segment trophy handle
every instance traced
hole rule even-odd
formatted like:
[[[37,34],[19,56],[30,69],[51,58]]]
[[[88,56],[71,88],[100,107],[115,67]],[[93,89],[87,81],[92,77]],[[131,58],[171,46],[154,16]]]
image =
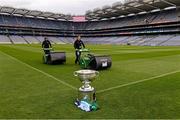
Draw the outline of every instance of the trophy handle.
[[[76,76],[77,78],[78,75],[76,71],[74,72],[74,76]]]
[[[99,72],[97,71],[95,72],[96,76],[99,76]]]

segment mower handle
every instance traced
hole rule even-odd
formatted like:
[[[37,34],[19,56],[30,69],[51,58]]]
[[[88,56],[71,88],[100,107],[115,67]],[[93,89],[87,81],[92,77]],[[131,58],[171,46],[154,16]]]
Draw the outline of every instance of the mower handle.
[[[77,51],[82,52],[89,52],[89,50],[87,49],[80,49]]]
[[[53,48],[41,48],[44,50],[53,50]]]

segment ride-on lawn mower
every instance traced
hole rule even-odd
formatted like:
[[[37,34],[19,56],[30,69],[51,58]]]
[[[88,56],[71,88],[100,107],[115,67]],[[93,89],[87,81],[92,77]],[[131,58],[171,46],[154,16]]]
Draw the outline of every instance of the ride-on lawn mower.
[[[43,59],[43,63],[46,64],[62,64],[66,62],[66,56],[65,52],[57,52],[53,51],[53,48],[43,48],[44,52]]]
[[[84,69],[89,69],[98,70],[107,69],[111,67],[112,63],[111,57],[108,55],[94,55],[89,53],[91,52],[87,49],[81,49],[78,51],[82,53],[81,54],[79,61],[80,67]]]

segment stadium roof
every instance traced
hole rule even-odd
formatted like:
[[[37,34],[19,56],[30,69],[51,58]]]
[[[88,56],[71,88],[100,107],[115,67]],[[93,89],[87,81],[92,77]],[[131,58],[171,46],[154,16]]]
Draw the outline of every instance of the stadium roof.
[[[107,5],[101,8],[97,8],[91,11],[92,10],[87,11],[85,15],[86,19],[86,20],[90,21],[108,19],[115,19],[124,16],[134,15],[142,13],[147,13],[153,11],[163,10],[166,8],[178,8],[176,7],[180,6],[180,0],[125,0],[125,3],[117,2],[112,5],[111,6]],[[44,12],[35,10],[21,9],[11,7],[1,6],[0,7],[0,14],[17,15],[28,17],[34,17],[47,19],[64,20],[71,21],[73,20],[73,16],[70,15],[60,14],[49,12]]]
[[[162,10],[166,8],[177,8],[175,7],[180,6],[180,0],[126,0],[125,3],[118,2],[113,4],[112,6],[105,6],[101,8],[97,8],[92,11],[90,10],[86,12],[86,19],[89,20],[101,20],[107,18],[105,19],[117,18],[121,16],[135,15],[141,13],[146,13],[155,10]]]
[[[60,20],[58,19],[63,20],[72,20],[72,16],[71,15],[59,14],[54,13],[50,12],[44,12],[35,10],[21,9],[14,8],[12,7],[0,6],[0,14],[6,14],[13,15],[17,15],[26,16],[24,17],[28,16],[42,18],[49,19],[53,19]]]

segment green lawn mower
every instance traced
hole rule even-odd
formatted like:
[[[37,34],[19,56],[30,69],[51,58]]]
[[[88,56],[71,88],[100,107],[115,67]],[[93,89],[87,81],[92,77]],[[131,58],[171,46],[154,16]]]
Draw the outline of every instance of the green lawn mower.
[[[81,54],[79,61],[80,67],[84,69],[88,69],[99,70],[107,69],[111,67],[112,65],[112,61],[110,56],[108,55],[94,55],[89,53],[91,52],[87,49],[80,49],[79,51]]]
[[[64,52],[56,52],[52,49],[54,48],[43,48],[44,52],[43,59],[43,63],[46,64],[52,64],[50,65],[55,64],[62,64],[66,62],[66,53]]]

